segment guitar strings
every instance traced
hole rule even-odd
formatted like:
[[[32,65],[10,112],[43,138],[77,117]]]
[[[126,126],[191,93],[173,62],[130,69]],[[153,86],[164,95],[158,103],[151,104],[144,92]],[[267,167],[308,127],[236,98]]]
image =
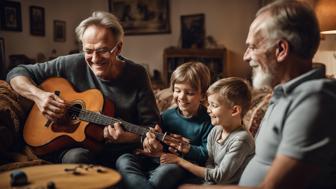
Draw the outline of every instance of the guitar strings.
[[[110,122],[115,123],[119,122],[123,124],[124,126],[128,127],[128,129],[135,132],[132,128],[136,128],[136,132],[141,130],[141,135],[143,136],[148,132],[151,130],[149,128],[145,128],[131,123],[121,120],[95,112],[80,108],[77,107],[70,104],[66,103],[66,107],[68,107],[67,109],[74,113],[76,113],[76,116],[80,116],[81,113],[87,115],[89,115],[89,117],[98,121],[105,121],[105,120],[110,123]],[[158,137],[160,137],[158,139],[162,141],[166,139],[172,141],[178,141],[184,144],[189,144],[189,142],[185,141],[182,140],[182,142],[174,137],[172,136],[167,135],[163,133],[155,132],[154,134]],[[104,122],[103,124],[109,125],[109,124]],[[103,119],[99,118],[102,117]]]
[[[66,104],[67,107],[70,107],[67,109],[76,114],[76,116],[80,116],[81,113],[86,115],[93,119],[94,119],[101,122],[102,120],[104,123],[104,124],[109,125],[109,123],[105,123],[106,122],[110,122],[115,123],[119,122],[130,129],[135,128],[136,128],[137,131],[142,130],[141,135],[143,135],[150,130],[148,128],[144,128],[125,121],[120,120],[109,116],[103,115],[105,114],[100,114],[96,112],[91,111],[74,106]]]

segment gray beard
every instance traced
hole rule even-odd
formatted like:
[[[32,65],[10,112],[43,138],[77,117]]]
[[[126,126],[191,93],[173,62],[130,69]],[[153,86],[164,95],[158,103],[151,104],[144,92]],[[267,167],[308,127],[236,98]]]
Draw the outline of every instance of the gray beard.
[[[270,72],[266,73],[262,71],[260,67],[258,67],[256,71],[254,68],[253,72],[252,83],[254,88],[257,89],[261,89],[266,87],[270,87],[271,89],[272,85],[273,76]]]

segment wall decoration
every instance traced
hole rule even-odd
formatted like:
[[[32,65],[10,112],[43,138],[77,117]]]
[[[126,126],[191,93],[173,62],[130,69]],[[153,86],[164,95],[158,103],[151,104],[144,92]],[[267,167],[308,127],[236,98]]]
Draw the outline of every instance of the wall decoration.
[[[45,36],[45,15],[44,8],[42,7],[34,6],[30,6],[30,32],[32,35],[41,36]]]
[[[125,31],[125,35],[134,35],[151,34],[170,33],[169,0],[155,0],[145,1],[123,0],[109,0],[109,11],[113,14],[118,17]]]
[[[195,14],[191,15],[187,15],[181,16],[181,28],[182,48],[204,48],[205,34],[205,28],[204,24],[205,22],[205,18],[204,14]]]
[[[0,15],[1,25],[0,23],[1,29],[0,27],[1,30],[12,31],[22,31],[22,25],[21,10],[21,6],[20,2],[8,1],[0,1]]]
[[[54,41],[59,42],[65,42],[66,38],[66,25],[65,21],[58,20],[54,20]]]

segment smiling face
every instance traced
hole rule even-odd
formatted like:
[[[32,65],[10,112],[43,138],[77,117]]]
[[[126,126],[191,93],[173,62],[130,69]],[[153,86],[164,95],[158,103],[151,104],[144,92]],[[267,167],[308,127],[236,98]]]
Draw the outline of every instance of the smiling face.
[[[101,26],[91,25],[85,31],[82,36],[83,50],[85,54],[85,59],[87,63],[93,72],[96,76],[102,79],[107,80],[111,79],[114,75],[118,67],[117,65],[119,61],[117,61],[116,57],[119,53],[121,49],[121,43],[117,43],[116,39],[109,30]]]
[[[253,86],[258,89],[267,86],[272,87],[274,83],[276,83],[275,79],[277,67],[277,62],[275,54],[275,44],[271,44],[274,40],[270,40],[266,33],[266,28],[265,24],[270,21],[263,17],[266,15],[259,15],[251,25],[248,36],[246,42],[247,46],[248,46],[246,51],[244,55],[244,60],[252,67],[253,75]]]
[[[220,93],[214,93],[208,96],[208,106],[207,110],[209,115],[211,119],[211,124],[214,125],[220,125],[224,127],[227,126],[231,126],[233,122],[232,110],[231,106],[230,106],[224,101],[223,97],[218,94]]]
[[[180,110],[182,115],[186,117],[190,117],[197,114],[200,103],[202,96],[200,89],[196,90],[192,88],[190,84],[184,83],[175,83],[174,86],[173,91],[173,95],[174,101],[178,106],[179,110]]]

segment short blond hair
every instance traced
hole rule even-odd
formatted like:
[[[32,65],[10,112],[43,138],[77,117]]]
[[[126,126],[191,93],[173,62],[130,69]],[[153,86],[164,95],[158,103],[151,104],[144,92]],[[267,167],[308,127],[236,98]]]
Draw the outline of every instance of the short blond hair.
[[[124,31],[117,17],[110,13],[102,11],[94,11],[91,16],[82,21],[76,28],[76,34],[79,40],[82,41],[82,37],[87,28],[92,25],[102,26],[110,30],[113,36],[116,38],[117,42],[122,41],[124,35]]]
[[[206,93],[206,91],[210,84],[210,72],[207,66],[204,64],[200,62],[188,62],[181,65],[172,73],[170,81],[170,86],[173,91],[174,89],[174,85],[177,83],[189,83],[194,90],[199,90],[199,88],[201,92],[204,96]]]
[[[249,83],[245,80],[241,78],[235,77],[231,77],[227,78],[221,79],[212,84],[207,91],[207,96],[217,93],[218,93],[229,106],[239,105],[242,109],[241,117],[243,117],[249,109],[251,101],[251,88]]]

